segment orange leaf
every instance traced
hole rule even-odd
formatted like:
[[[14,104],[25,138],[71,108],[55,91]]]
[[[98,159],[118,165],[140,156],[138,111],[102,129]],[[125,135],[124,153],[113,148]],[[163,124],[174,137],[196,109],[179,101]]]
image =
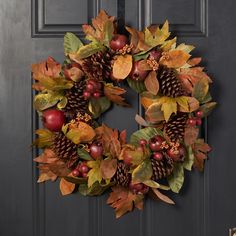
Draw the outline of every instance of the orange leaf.
[[[197,65],[201,62],[202,58],[200,57],[196,57],[198,58],[193,58],[188,60],[187,63],[192,66],[192,67]]]
[[[118,55],[114,62],[113,67],[113,76],[118,80],[124,80],[130,73],[133,65],[132,62],[132,56],[128,54],[124,55]]]
[[[107,201],[107,203],[113,207],[115,209],[116,217],[117,218],[121,217],[121,216],[130,211],[132,211],[134,206],[139,209],[142,210],[143,208],[143,195],[135,194],[134,194],[126,188],[119,186],[115,186],[117,187],[113,187],[109,197]]]
[[[157,94],[159,90],[159,83],[156,77],[156,75],[157,75],[155,71],[151,71],[146,78],[144,84],[145,82],[145,85],[147,89],[151,94],[156,95],[157,95]]]
[[[54,152],[53,151],[53,150],[46,148],[43,153],[34,159],[35,162],[42,163],[46,163],[48,164],[53,163],[58,160],[58,158]]]
[[[191,56],[187,53],[181,50],[171,50],[173,51],[165,52],[164,51],[163,55],[160,60],[160,64],[164,65],[170,68],[179,68],[183,66],[187,61],[190,57]]]
[[[57,175],[56,175],[51,171],[40,170],[40,174],[38,179],[37,182],[37,183],[41,183],[46,181],[48,180],[55,181],[57,179]]]
[[[62,194],[62,195],[66,195],[70,194],[74,191],[75,187],[75,184],[67,181],[63,178],[60,180],[60,190]]]
[[[154,103],[156,103],[160,100],[159,99],[149,92],[143,92],[141,95],[141,103],[145,110]]]
[[[173,200],[172,200],[167,196],[161,193],[158,189],[152,188],[152,192],[153,192],[155,197],[153,197],[163,201],[164,202],[169,204],[173,204],[171,205],[175,204]]]
[[[127,131],[125,130],[124,130],[120,132],[120,141],[121,145],[124,145],[126,142]]]
[[[104,94],[108,99],[116,104],[123,106],[131,106],[128,103],[124,102],[125,98],[124,98],[119,95],[124,95],[122,94],[126,93],[126,90],[117,86],[113,86],[112,84],[105,84],[104,89]]]
[[[191,145],[195,142],[197,138],[199,133],[199,129],[195,127],[193,127],[189,126],[185,128],[184,139],[186,145]]]
[[[147,121],[154,124],[160,122],[164,120],[164,115],[162,110],[161,109],[162,105],[158,103],[153,103],[153,104],[149,106],[145,113],[145,114]]]
[[[115,159],[105,159],[107,160],[102,160],[101,163],[100,168],[103,179],[111,179],[114,175],[116,173],[117,167],[117,160]]]

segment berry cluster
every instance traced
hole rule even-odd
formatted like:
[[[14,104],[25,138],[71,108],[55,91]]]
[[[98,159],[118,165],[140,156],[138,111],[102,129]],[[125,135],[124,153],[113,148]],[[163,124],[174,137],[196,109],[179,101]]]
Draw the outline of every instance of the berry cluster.
[[[135,194],[145,194],[149,191],[149,187],[146,185],[142,183],[139,183],[135,184],[131,183],[129,185],[129,189]]]
[[[87,79],[86,87],[84,91],[83,96],[86,99],[88,99],[92,97],[97,99],[101,97],[102,89],[102,83],[97,81],[93,79],[89,79],[88,81]]]
[[[72,175],[76,177],[88,178],[87,177],[87,173],[89,172],[89,168],[86,163],[87,162],[81,162],[83,163],[79,163],[76,168],[72,171]]]
[[[189,126],[201,126],[202,124],[202,122],[203,112],[199,110],[199,111],[196,112],[194,117],[189,118],[187,123],[188,123]]]

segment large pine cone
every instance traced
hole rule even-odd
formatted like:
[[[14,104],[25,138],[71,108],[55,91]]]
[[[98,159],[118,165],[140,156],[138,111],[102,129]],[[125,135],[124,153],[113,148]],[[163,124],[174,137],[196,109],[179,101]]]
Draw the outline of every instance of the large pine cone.
[[[108,51],[100,51],[85,59],[84,60],[82,67],[83,70],[87,76],[91,79],[93,79],[99,81],[105,80],[110,78],[110,75],[112,67],[111,65],[113,57],[112,52]]]
[[[77,145],[75,144],[71,141],[62,133],[59,133],[55,136],[54,141],[53,149],[58,158],[65,162],[68,168],[71,168],[77,163],[78,159],[77,149]]]
[[[117,166],[117,170],[113,178],[113,181],[117,183],[116,184],[121,186],[126,187],[129,185],[131,178],[128,167],[127,166],[127,165],[122,162],[118,162]]]
[[[173,161],[169,156],[165,155],[164,155],[162,160],[159,160],[151,159],[151,162],[153,171],[152,180],[156,181],[160,179],[162,179],[168,176],[172,173],[174,165],[173,166]]]
[[[86,84],[85,80],[82,80],[78,82],[75,82],[73,87],[68,91],[67,92],[66,96],[67,98],[67,104],[65,108],[64,109],[65,111],[73,116],[73,118],[76,117],[77,113],[81,113],[83,114],[87,111],[88,107],[88,102],[83,96],[83,92],[85,88]]]
[[[171,97],[173,98],[177,97],[182,96],[184,95],[184,91],[181,83],[177,77],[176,71],[173,69],[165,67],[160,67],[159,71],[158,72],[158,78],[160,86],[160,92],[165,96]]]
[[[164,128],[165,131],[168,136],[172,142],[180,142],[182,141],[184,137],[185,127],[188,119],[188,115],[185,113],[178,113],[177,115],[171,116],[171,117],[167,123],[165,123]]]

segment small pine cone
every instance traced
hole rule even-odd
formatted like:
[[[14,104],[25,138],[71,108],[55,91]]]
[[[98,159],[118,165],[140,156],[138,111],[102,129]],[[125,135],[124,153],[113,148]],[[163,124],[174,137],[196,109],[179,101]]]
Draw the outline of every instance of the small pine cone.
[[[162,160],[159,160],[151,159],[151,162],[153,171],[152,180],[156,181],[160,179],[162,179],[168,176],[172,173],[174,165],[173,166],[173,161],[169,156],[165,155],[164,155]]]
[[[86,84],[85,80],[82,80],[78,82],[75,82],[73,87],[68,91],[67,92],[66,96],[67,98],[67,104],[65,108],[64,107],[65,112],[69,113],[72,117],[73,118],[75,118],[78,112],[79,113],[84,114],[87,110],[88,106],[88,102],[83,96],[83,92],[85,88]]]
[[[181,83],[177,77],[176,71],[173,69],[165,67],[161,67],[158,72],[158,79],[160,86],[160,92],[165,96],[171,97],[174,98],[185,95],[184,94],[184,91]]]
[[[178,113],[177,115],[171,116],[171,117],[168,122],[164,124],[164,130],[165,132],[172,142],[180,142],[182,141],[184,137],[185,127],[188,119],[188,115],[185,113]]]
[[[112,64],[113,57],[113,53],[112,52],[107,50],[108,51],[100,51],[85,59],[84,59],[83,63],[82,68],[86,75],[91,79],[97,80],[98,81],[102,81],[110,78],[110,73],[112,68],[111,64]]]
[[[55,136],[54,141],[53,149],[56,154],[58,157],[60,159],[65,162],[68,168],[72,168],[77,162],[78,160],[77,149],[77,145],[68,139],[67,138],[63,133],[60,133]]]
[[[113,181],[117,183],[116,184],[124,187],[128,187],[131,179],[128,167],[127,166],[127,165],[122,162],[118,162],[117,166],[117,170],[113,178]]]

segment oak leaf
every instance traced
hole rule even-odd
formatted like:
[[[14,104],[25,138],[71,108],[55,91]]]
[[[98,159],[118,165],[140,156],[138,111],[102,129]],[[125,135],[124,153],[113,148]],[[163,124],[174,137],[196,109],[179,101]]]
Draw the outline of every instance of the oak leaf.
[[[118,55],[114,61],[113,68],[113,72],[112,72],[114,77],[118,80],[123,80],[127,78],[127,77],[130,73],[133,65],[132,60],[132,56],[128,54],[124,55]]]
[[[134,207],[139,208],[137,209],[142,210],[143,208],[143,200],[144,196],[142,195],[134,194],[126,188],[119,186],[115,186],[117,187],[113,187],[109,197],[107,201],[107,203],[113,207],[115,209],[116,217],[117,218],[121,217],[123,215],[128,212],[132,211]]]

